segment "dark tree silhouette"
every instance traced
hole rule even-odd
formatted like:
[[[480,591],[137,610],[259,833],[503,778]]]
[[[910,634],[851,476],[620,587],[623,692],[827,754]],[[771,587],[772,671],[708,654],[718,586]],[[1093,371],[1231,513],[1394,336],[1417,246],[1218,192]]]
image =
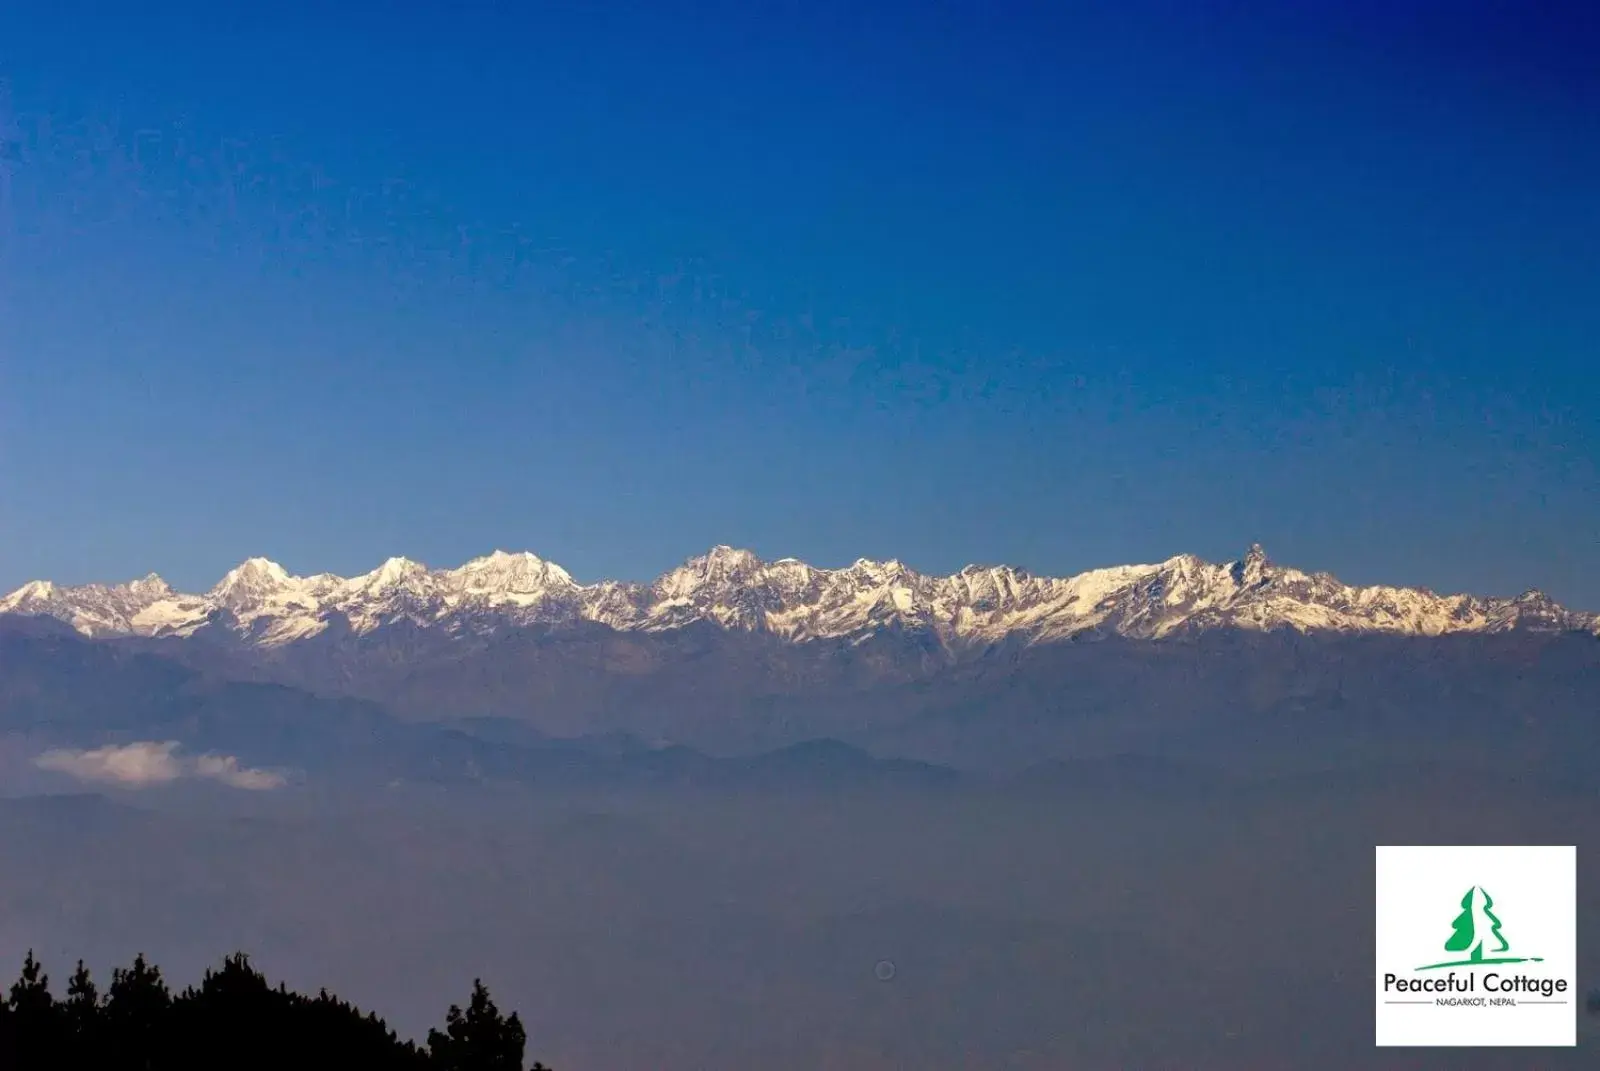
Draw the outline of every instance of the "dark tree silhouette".
[[[97,1026],[100,1004],[98,991],[83,961],[79,959],[76,970],[69,981],[64,1009],[68,1027],[75,1033],[87,1032]]]
[[[18,1060],[18,1055],[12,1014],[7,1001],[0,1000],[0,1067],[14,1067]]]
[[[68,983],[65,1000],[54,1000],[44,968],[30,950],[20,977],[0,1004],[0,1070],[21,1071],[81,1067],[98,1071],[212,1071],[217,1067],[279,1071],[287,1067],[333,1071],[359,1067],[376,1071],[522,1071],[526,1036],[518,1015],[503,1016],[480,981],[476,982],[467,1009],[449,1008],[444,1031],[431,1031],[426,1049],[400,1037],[381,1019],[324,991],[312,998],[269,983],[243,953],[227,957],[220,967],[206,971],[200,984],[173,996],[159,970],[139,955],[129,967],[115,969],[103,998],[81,960]],[[550,1071],[537,1062],[530,1071]]]
[[[168,1025],[173,998],[158,968],[148,964],[141,953],[128,968],[114,968],[102,1011],[102,1015],[109,1068],[121,1071],[150,1071],[162,1065],[164,1033]]]
[[[32,1018],[42,1019],[54,1015],[54,1000],[49,990],[48,977],[41,964],[35,957],[33,951],[29,950],[26,956],[20,978],[10,988],[8,1002],[12,1011],[18,1016],[19,1023]]]
[[[64,1045],[69,1054],[71,1066],[89,1068],[102,1067],[105,1055],[103,1051],[104,1033],[99,993],[83,961],[79,960],[75,971],[69,981],[66,1000],[62,1005],[62,1017],[65,1034]]]
[[[59,1010],[49,989],[48,977],[41,964],[29,949],[19,979],[10,987],[8,1002],[12,1018],[16,1056],[20,1067],[30,1061],[39,1061],[61,1056],[64,1049]]]
[[[431,1030],[428,1037],[428,1046],[434,1067],[451,1071],[522,1071],[526,1037],[519,1018],[514,1012],[509,1018],[503,1017],[479,978],[475,979],[471,999],[465,1012],[454,1004],[447,1011],[445,1031]]]

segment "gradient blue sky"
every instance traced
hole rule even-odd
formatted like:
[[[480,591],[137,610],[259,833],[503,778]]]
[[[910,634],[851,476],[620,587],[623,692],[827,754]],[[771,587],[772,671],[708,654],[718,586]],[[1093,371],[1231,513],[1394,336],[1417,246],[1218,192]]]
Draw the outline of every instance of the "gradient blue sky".
[[[648,577],[719,541],[827,564],[891,555],[932,572],[1000,560],[1051,573],[1191,552],[1226,560],[1257,539],[1277,559],[1347,577],[1511,594],[1536,585],[1575,605],[1600,609],[1600,73],[1600,14],[1594,5],[1330,3],[874,4],[824,0],[799,4],[400,6],[30,4],[10,13],[0,46],[0,581],[122,579],[155,569],[183,588],[205,587],[243,556],[265,553],[297,571],[360,572],[396,553],[447,566],[497,547],[536,550],[580,576]]]

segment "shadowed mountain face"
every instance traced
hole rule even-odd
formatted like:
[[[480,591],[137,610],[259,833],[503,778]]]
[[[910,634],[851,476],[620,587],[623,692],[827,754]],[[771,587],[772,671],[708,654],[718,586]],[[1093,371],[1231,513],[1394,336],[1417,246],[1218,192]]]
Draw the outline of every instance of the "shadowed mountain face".
[[[1012,765],[1023,755],[1053,757],[1141,750],[1267,768],[1399,760],[1456,762],[1493,769],[1591,769],[1600,739],[1592,728],[1592,696],[1600,693],[1600,646],[1586,636],[1484,636],[1421,638],[1233,633],[1217,633],[1182,642],[1144,643],[1122,640],[1031,648],[1014,656],[960,666],[927,685],[893,689],[882,705],[907,716],[848,737],[876,750],[946,762],[964,754],[966,764]],[[846,706],[835,713],[844,721],[863,709]]]
[[[57,754],[53,765],[111,781],[178,779],[188,771],[154,748],[169,741],[191,753],[230,756],[249,770],[281,771],[281,776],[344,788],[418,782],[440,784],[507,783],[549,788],[628,789],[660,784],[715,791],[741,789],[799,793],[849,791],[882,787],[936,789],[952,780],[953,771],[915,761],[877,758],[837,741],[807,741],[748,758],[718,758],[685,746],[649,746],[626,734],[552,739],[516,721],[479,718],[444,724],[401,721],[370,701],[319,696],[283,685],[223,680],[147,653],[70,636],[0,635],[0,739],[10,740],[8,751]],[[152,769],[127,767],[135,760]]]
[[[159,730],[191,746],[256,751],[260,762],[372,765],[383,751],[489,769],[506,766],[509,754],[552,750],[554,738],[585,738],[589,746],[565,749],[619,760],[628,749],[669,743],[715,754],[752,754],[826,737],[876,753],[977,770],[1015,770],[1040,761],[1126,753],[1161,754],[1262,771],[1403,760],[1570,777],[1600,769],[1590,698],[1600,692],[1600,642],[1584,634],[1513,633],[1440,637],[1224,632],[1160,641],[1109,639],[993,649],[952,664],[929,664],[915,641],[882,636],[857,646],[833,641],[803,644],[705,626],[652,636],[595,629],[583,636],[513,634],[467,651],[410,633],[422,646],[386,649],[386,631],[362,638],[361,658],[309,667],[315,643],[294,648],[301,660],[239,668],[191,640],[150,649],[150,641],[88,641],[71,635],[0,632],[0,726],[87,739],[108,732],[146,740]],[[274,674],[294,683],[233,679],[236,668],[256,678]]]

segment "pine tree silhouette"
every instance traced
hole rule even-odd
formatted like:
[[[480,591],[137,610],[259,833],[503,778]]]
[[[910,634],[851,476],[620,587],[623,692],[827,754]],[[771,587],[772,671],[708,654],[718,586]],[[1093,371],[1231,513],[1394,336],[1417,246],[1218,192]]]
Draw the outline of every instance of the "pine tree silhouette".
[[[98,991],[84,962],[80,959],[68,985],[67,996],[64,1006],[69,1023],[75,1031],[87,1030],[97,1024],[100,1005]]]
[[[140,953],[128,968],[114,968],[103,1006],[104,1032],[109,1068],[130,1071],[153,1071],[162,1064],[173,999],[158,967],[151,966]]]
[[[10,987],[9,1000],[11,1010],[19,1016],[43,1016],[53,1012],[54,1000],[48,988],[48,976],[30,948],[27,953],[19,980]]]
[[[443,1071],[521,1071],[526,1041],[525,1031],[516,1013],[503,1018],[480,979],[475,979],[471,999],[465,1012],[454,1004],[447,1011],[445,1032],[430,1030],[427,1044],[435,1066]]]
[[[526,1035],[518,1015],[503,1016],[479,980],[466,1009],[451,1006],[444,1031],[431,1030],[427,1048],[400,1038],[383,1020],[321,989],[315,997],[302,996],[281,983],[273,987],[242,952],[226,957],[219,968],[205,971],[201,983],[174,997],[157,969],[140,955],[129,968],[116,968],[103,999],[81,960],[69,981],[65,1001],[54,1000],[43,965],[29,952],[20,977],[0,1003],[0,1071],[58,1071],[65,1068],[104,1071],[280,1071],[286,1068],[309,1071],[522,1071]],[[550,1071],[537,1062],[530,1071]]]
[[[7,1001],[0,1000],[0,1067],[10,1068],[18,1065],[19,1059],[14,1018]]]
[[[18,1063],[48,1059],[64,1049],[59,1012],[49,988],[48,974],[30,949],[25,959],[20,978],[10,988],[8,1001],[15,1030]]]
[[[103,1060],[103,1010],[98,991],[83,961],[79,960],[75,971],[69,981],[66,1000],[61,1004],[70,1064],[77,1067],[99,1067]]]

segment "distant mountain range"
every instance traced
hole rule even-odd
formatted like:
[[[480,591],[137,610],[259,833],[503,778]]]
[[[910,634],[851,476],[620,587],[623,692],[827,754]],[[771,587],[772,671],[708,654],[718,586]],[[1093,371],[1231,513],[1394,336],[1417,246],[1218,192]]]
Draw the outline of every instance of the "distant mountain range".
[[[1535,590],[1510,599],[1438,594],[1419,588],[1347,585],[1332,576],[1273,564],[1258,545],[1237,561],[1215,565],[1185,554],[1157,564],[1101,568],[1064,578],[1036,576],[1008,566],[970,566],[951,576],[927,576],[896,561],[859,561],[843,569],[820,569],[794,559],[765,562],[749,551],[719,546],[647,584],[607,580],[581,585],[563,568],[529,553],[496,553],[441,571],[398,557],[359,577],[294,576],[267,558],[249,558],[202,595],[177,593],[155,574],[133,582],[66,587],[34,580],[0,600],[0,613],[48,615],[91,637],[227,637],[257,648],[281,647],[328,635],[362,636],[399,626],[435,630],[446,636],[486,637],[529,628],[551,631],[596,624],[620,632],[661,633],[701,624],[795,641],[861,639],[886,631],[921,636],[932,650],[959,652],[1011,640],[1039,644],[1097,632],[1146,639],[1211,629],[1322,631],[1430,636],[1512,630],[1600,633],[1600,615],[1567,610]]]
[[[1044,761],[1136,753],[1273,769],[1352,761],[1434,761],[1551,773],[1600,767],[1593,698],[1600,690],[1600,617],[1564,609],[1538,593],[1494,599],[1391,587],[1358,587],[1270,562],[1258,546],[1233,563],[1210,564],[1190,556],[1051,579],[1000,566],[929,578],[891,560],[827,570],[720,546],[649,583],[577,583],[562,568],[529,554],[496,553],[446,571],[395,558],[363,577],[296,577],[263,558],[244,562],[204,595],[177,594],[156,576],[126,584],[68,587],[34,581],[0,601],[0,731],[82,749],[109,742],[170,740],[234,754],[247,765],[393,770],[501,771],[520,780],[538,765],[540,780],[573,776],[573,750],[557,740],[582,740],[589,776],[732,776],[681,749],[744,759],[820,739],[839,740],[872,756],[973,769],[1014,769]],[[853,771],[838,751],[794,752],[800,766]]]

